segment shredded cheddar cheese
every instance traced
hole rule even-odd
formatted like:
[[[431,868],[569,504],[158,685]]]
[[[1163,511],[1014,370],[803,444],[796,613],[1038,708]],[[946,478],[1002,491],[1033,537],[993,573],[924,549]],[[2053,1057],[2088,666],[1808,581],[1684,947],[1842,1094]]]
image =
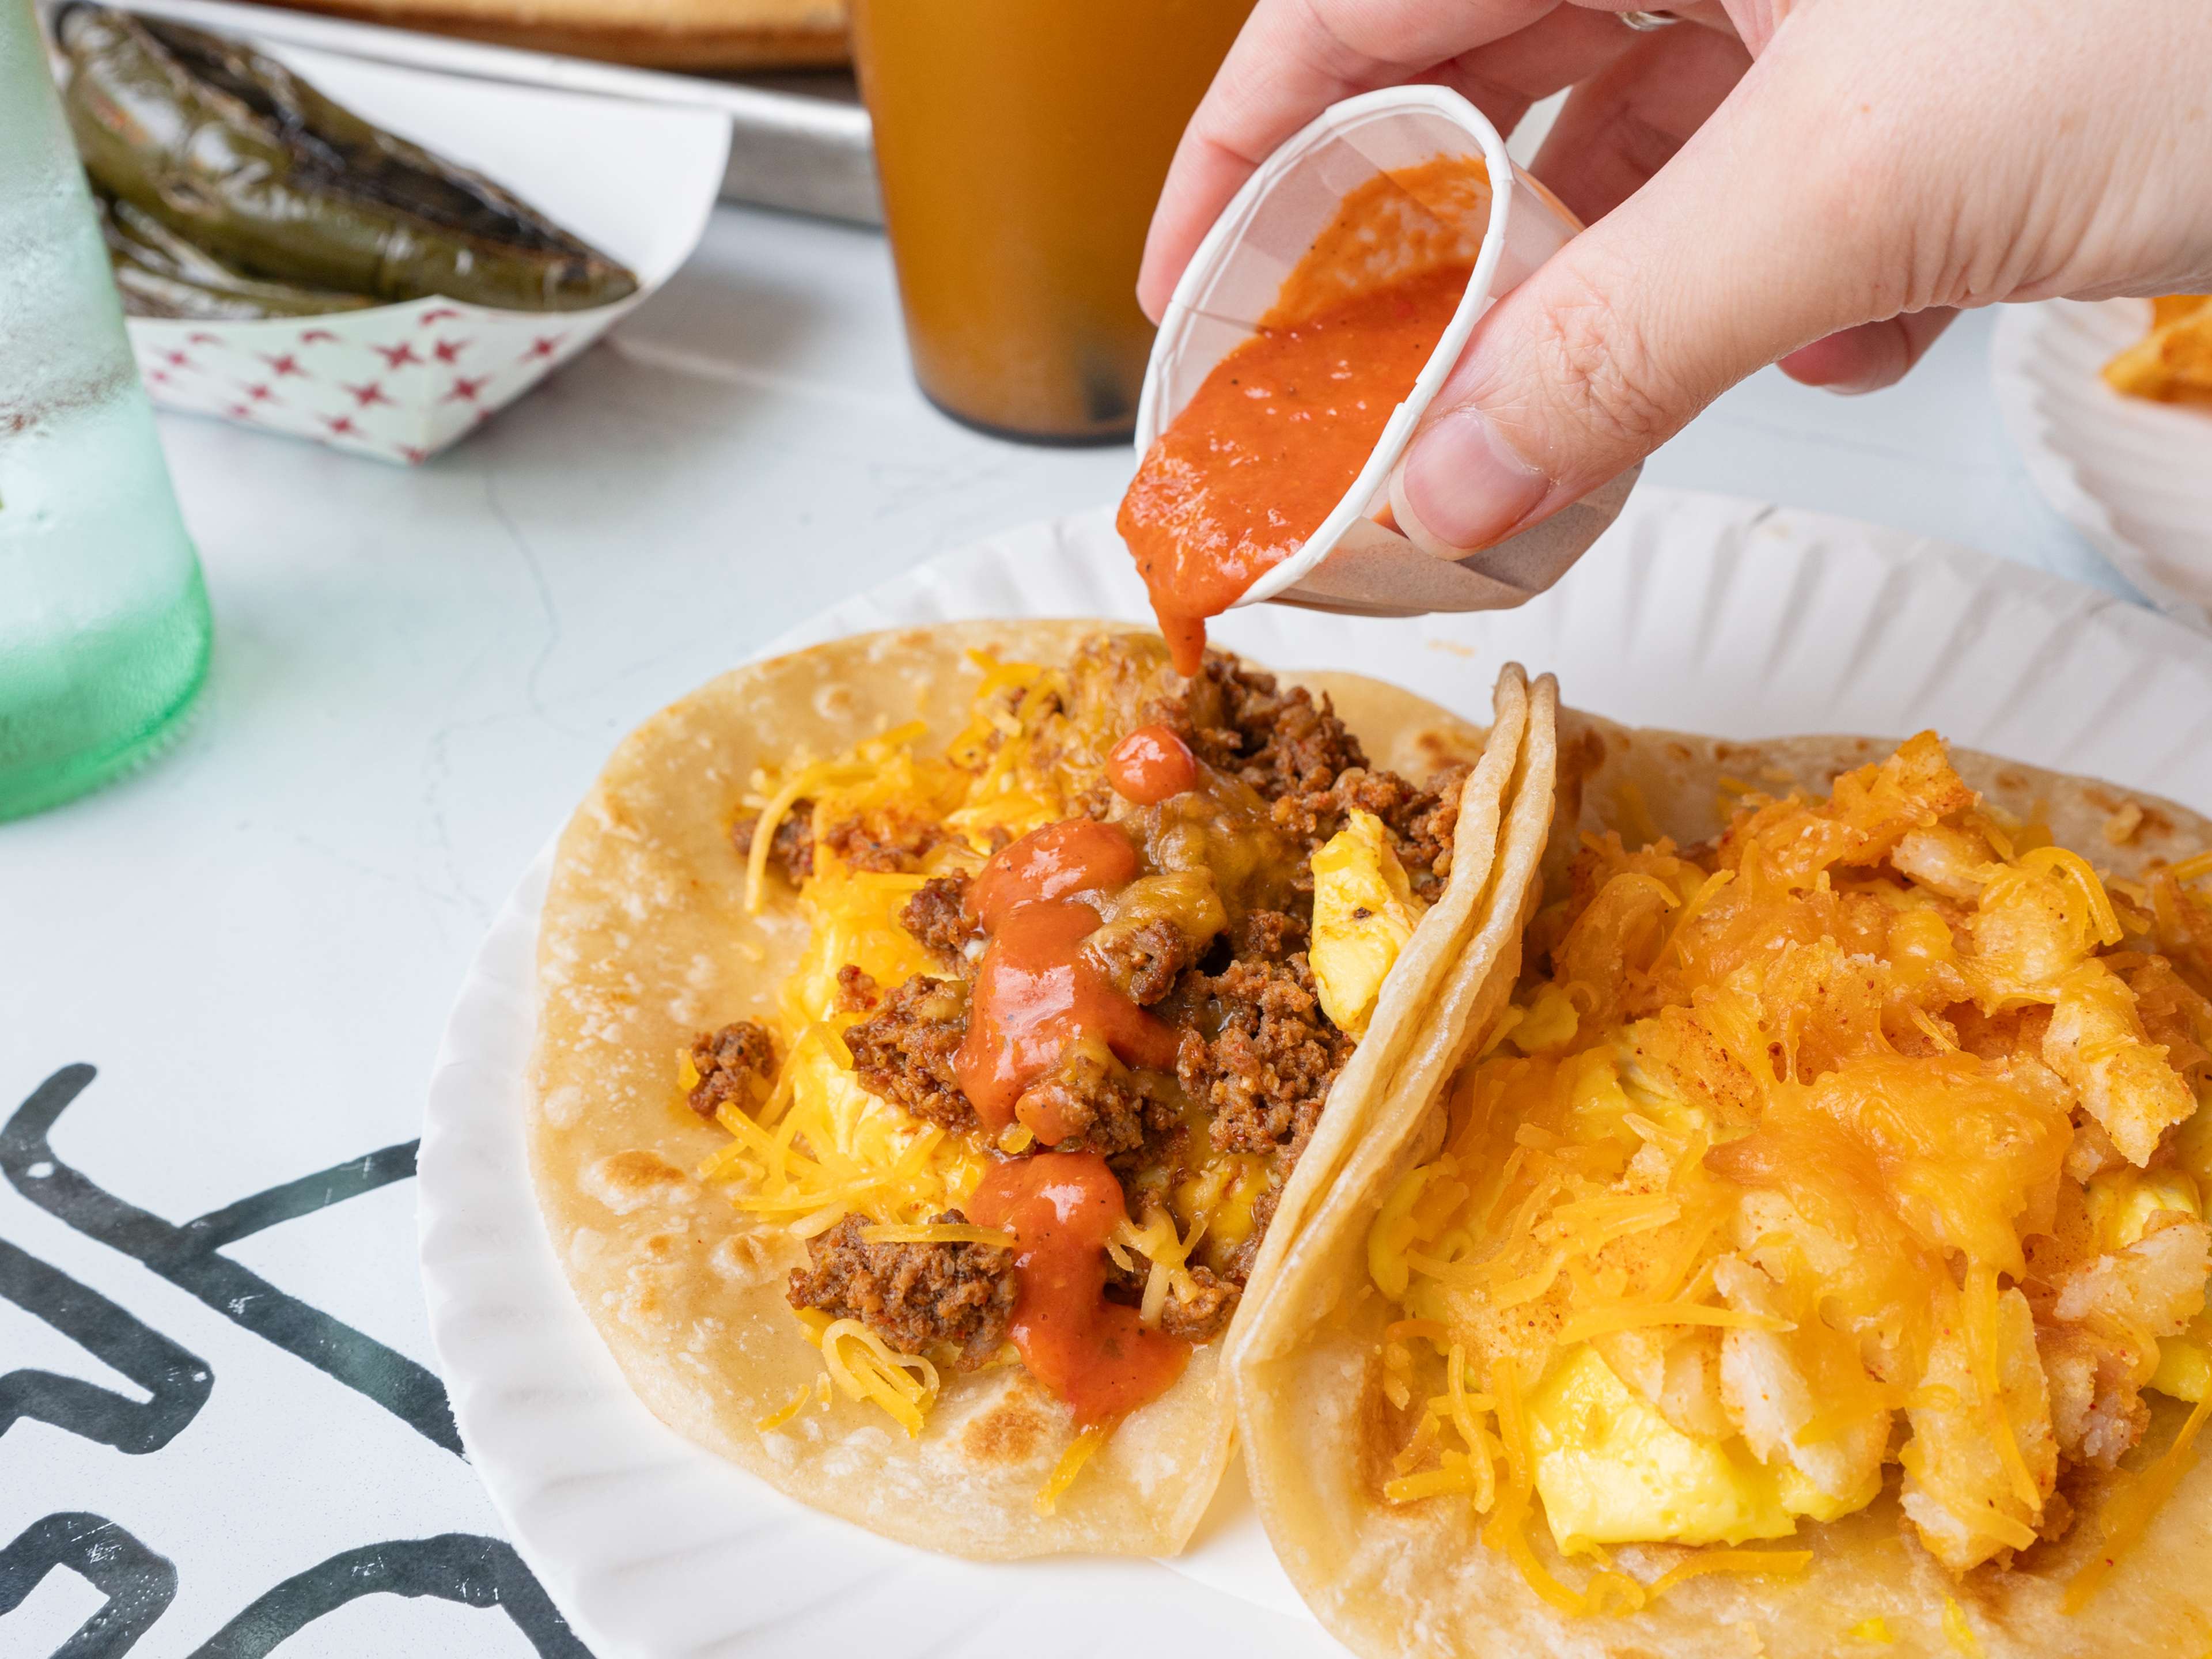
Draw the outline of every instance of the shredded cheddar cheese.
[[[1048,1518],[1056,1513],[1058,1501],[1113,1431],[1114,1424],[1093,1424],[1079,1431],[1033,1500],[1036,1514]]]
[[[927,1412],[939,1393],[939,1379],[934,1365],[926,1358],[898,1353],[857,1319],[846,1318],[828,1322],[816,1334],[829,1377],[848,1398],[878,1405],[913,1437],[920,1437]]]
[[[787,1404],[775,1412],[756,1419],[756,1431],[763,1434],[777,1431],[792,1419],[805,1406],[812,1391],[811,1385],[801,1384]]]
[[[2134,1477],[2108,1503],[2106,1512],[2107,1532],[2099,1553],[2068,1583],[2063,1605],[2069,1613],[2078,1613],[2086,1606],[2123,1555],[2142,1538],[2155,1513],[2195,1462],[2194,1445],[2212,1404],[2212,1395],[2197,1402],[2173,1441],[2156,1462]]]

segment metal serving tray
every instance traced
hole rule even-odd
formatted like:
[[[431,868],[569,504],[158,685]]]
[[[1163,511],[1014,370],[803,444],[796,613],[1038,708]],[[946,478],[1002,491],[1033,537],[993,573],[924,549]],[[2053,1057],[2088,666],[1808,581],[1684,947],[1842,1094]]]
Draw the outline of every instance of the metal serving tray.
[[[288,43],[468,78],[551,87],[634,100],[702,106],[726,113],[732,123],[732,143],[721,198],[867,225],[882,223],[869,120],[847,75],[792,73],[724,78],[647,70],[222,0],[114,0],[125,9],[175,18],[216,31],[278,43]]]

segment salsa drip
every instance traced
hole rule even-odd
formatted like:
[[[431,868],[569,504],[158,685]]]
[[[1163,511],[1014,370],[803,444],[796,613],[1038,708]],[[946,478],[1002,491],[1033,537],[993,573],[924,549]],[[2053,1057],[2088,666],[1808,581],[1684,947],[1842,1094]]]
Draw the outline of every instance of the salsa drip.
[[[1194,787],[1199,779],[1198,763],[1188,744],[1170,726],[1153,723],[1133,731],[1110,752],[1106,769],[1109,783],[1119,795],[1138,805],[1153,805]]]
[[[1266,325],[1224,357],[1146,454],[1121,503],[1116,526],[1132,551],[1179,672],[1195,673],[1204,652],[1206,619],[1224,611],[1265,573],[1298,550],[1356,481],[1395,408],[1408,394],[1467,291],[1472,264],[1451,262],[1373,289],[1285,325]]]
[[[989,1171],[966,1201],[969,1215],[981,1225],[1012,1229],[1017,1238],[1016,1296],[1008,1332],[1032,1376],[1072,1407],[1078,1428],[1112,1424],[1163,1394],[1182,1375],[1192,1345],[1144,1326],[1136,1308],[1106,1299],[1106,1244],[1127,1214],[1122,1188],[1102,1156],[1085,1152],[1044,1152],[1000,1164]]]
[[[994,854],[967,889],[964,912],[986,939],[971,994],[968,1031],[952,1062],[962,1088],[985,1130],[995,1136],[1017,1122],[1048,1147],[1081,1127],[1062,1121],[1054,1091],[1040,1088],[1079,1046],[1103,1047],[1121,1063],[1168,1071],[1176,1061],[1176,1033],[1114,985],[1081,948],[1103,921],[1094,902],[1126,889],[1143,868],[1136,847],[1121,828],[1083,817],[1033,830]],[[1121,1184],[1098,1152],[1043,1152],[994,1165],[966,1201],[967,1214],[982,1225],[1012,1228],[1018,1240],[1009,1334],[1034,1377],[1072,1407],[1078,1426],[1109,1425],[1164,1392],[1182,1371],[1191,1345],[1144,1326],[1137,1309],[1107,1300],[1107,1243],[1127,1215]],[[1163,799],[1198,781],[1196,760],[1171,730],[1145,727],[1115,749],[1121,779]]]
[[[1140,873],[1139,854],[1127,836],[1114,826],[1085,817],[1067,820],[1031,831],[995,854],[967,890],[966,913],[986,937],[971,999],[969,1028],[953,1061],[961,1087],[986,1130],[995,1135],[1018,1121],[1043,1145],[1052,1146],[1068,1133],[1045,1096],[1030,1092],[1056,1069],[1073,1044],[1101,1042],[1122,1063],[1163,1070],[1174,1066],[1177,1038],[1166,1024],[1117,989],[1080,948],[1103,920],[1090,899],[1118,892]]]

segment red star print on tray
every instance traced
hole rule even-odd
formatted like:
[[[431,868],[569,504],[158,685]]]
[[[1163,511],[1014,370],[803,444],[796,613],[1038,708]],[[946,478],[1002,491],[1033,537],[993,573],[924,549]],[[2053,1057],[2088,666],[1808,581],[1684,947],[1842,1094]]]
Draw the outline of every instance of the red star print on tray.
[[[417,301],[297,319],[266,319],[221,325],[132,318],[128,326],[141,373],[156,403],[396,462],[419,463],[436,454],[526,391],[554,367],[584,349],[630,306],[559,318],[495,311],[441,301]]]

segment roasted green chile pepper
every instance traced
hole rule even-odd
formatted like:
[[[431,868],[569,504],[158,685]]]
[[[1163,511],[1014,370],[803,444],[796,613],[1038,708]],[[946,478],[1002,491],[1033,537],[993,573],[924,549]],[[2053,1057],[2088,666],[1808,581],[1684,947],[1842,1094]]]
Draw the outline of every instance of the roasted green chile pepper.
[[[64,96],[81,155],[95,185],[248,277],[360,295],[386,304],[438,295],[504,310],[565,311],[605,305],[636,291],[635,275],[491,182],[368,124],[246,45],[165,21],[76,3],[58,13],[54,29],[67,76]]]
[[[114,277],[127,312],[135,316],[208,321],[234,321],[306,316],[366,308],[376,302],[366,296],[254,279],[230,268],[138,209],[95,191],[94,197]]]

